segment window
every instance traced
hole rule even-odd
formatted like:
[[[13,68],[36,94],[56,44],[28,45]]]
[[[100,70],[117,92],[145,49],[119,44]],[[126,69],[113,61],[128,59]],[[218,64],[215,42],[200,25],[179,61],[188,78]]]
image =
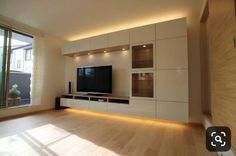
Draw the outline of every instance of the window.
[[[30,105],[31,103],[32,88],[31,79],[33,59],[33,50],[32,46],[33,42],[33,37],[19,32],[14,31],[12,32],[11,45],[11,49],[12,53],[11,54],[12,58],[10,64],[8,87],[7,107],[13,107],[26,105]]]
[[[33,51],[32,47],[34,39],[32,36],[19,32],[6,28],[0,27],[0,108],[7,108],[26,105],[31,105],[31,94],[32,96],[31,89],[32,85],[31,83],[32,67],[33,61],[32,63]]]
[[[21,67],[21,60],[17,60],[17,68],[20,69]]]
[[[31,59],[32,52],[32,48],[28,48],[30,49],[25,49],[25,61],[30,61]]]

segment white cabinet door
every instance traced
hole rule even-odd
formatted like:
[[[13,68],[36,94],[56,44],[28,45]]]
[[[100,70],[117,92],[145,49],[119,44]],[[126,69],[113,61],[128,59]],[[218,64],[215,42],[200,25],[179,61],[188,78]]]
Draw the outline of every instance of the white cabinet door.
[[[76,42],[67,42],[66,44],[65,42],[62,52],[62,54],[68,54],[75,53],[76,52],[75,43]]]
[[[66,106],[67,107],[66,99],[64,98],[60,98],[60,106]]]
[[[69,107],[73,106],[74,102],[74,99],[62,98],[60,98],[60,105],[62,106]]]
[[[89,105],[90,101],[84,100],[76,100],[75,98],[74,102],[75,100],[73,107],[74,108],[85,109],[89,109]]]
[[[98,36],[96,36],[91,38],[91,49],[94,50],[108,47],[108,35],[106,34]]]
[[[129,114],[130,105],[128,104],[113,103],[108,103],[107,106],[107,111],[109,112],[121,114]]]
[[[83,39],[76,41],[75,42],[76,45],[75,46],[77,52],[80,52],[87,51],[91,50],[91,38],[85,38],[87,39]]]
[[[177,38],[162,40],[160,40],[156,42],[156,55],[157,69],[163,69],[178,68],[176,69],[183,68],[188,68],[188,58],[187,41],[187,37],[179,37],[181,38]]]
[[[107,102],[100,102],[94,101],[90,101],[88,107],[88,109],[96,111],[106,112],[107,110]]]
[[[155,42],[144,42],[142,43],[136,44],[132,44],[130,45],[131,55],[131,67],[133,71],[148,70],[152,70],[156,68],[156,63],[155,65],[156,59],[156,53]]]
[[[135,28],[131,29],[130,30],[130,43],[139,43],[146,42],[155,41],[155,24],[151,25],[149,25]]]
[[[161,102],[157,101],[157,105],[156,110],[157,114],[157,118],[161,119],[172,120],[183,122],[188,122],[189,120],[189,103],[179,102]]]
[[[120,31],[111,33],[108,34],[108,47],[112,47],[124,45],[128,45],[129,43],[129,30],[122,30],[124,31]]]
[[[188,94],[188,70],[158,70],[157,73],[157,80],[156,84],[157,88],[156,87],[157,99],[159,101],[164,101],[187,102],[189,101]]]
[[[130,81],[131,79],[130,94],[131,98],[134,99],[146,100],[150,100],[150,101],[155,99],[156,97],[156,90],[155,86],[156,82],[156,75],[154,71],[134,71],[136,72],[131,72]]]
[[[186,18],[182,18],[178,19],[170,21],[159,23],[156,24],[156,38],[157,40],[171,38],[183,36],[187,36],[187,29]]]
[[[63,53],[64,54],[70,54],[79,52],[91,50],[91,44],[90,46],[91,39],[89,38],[85,38],[87,39],[83,39],[71,42],[68,42],[64,44]]]
[[[156,101],[154,100],[135,100],[131,99],[130,102],[130,112],[128,112],[132,115],[136,115],[139,116],[155,118],[156,116]]]

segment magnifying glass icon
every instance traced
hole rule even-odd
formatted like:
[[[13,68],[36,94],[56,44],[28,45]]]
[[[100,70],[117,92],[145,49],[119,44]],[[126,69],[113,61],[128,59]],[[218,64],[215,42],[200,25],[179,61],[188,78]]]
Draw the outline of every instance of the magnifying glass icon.
[[[218,142],[222,143],[222,141],[221,136],[217,135],[216,137],[215,135],[215,141]]]

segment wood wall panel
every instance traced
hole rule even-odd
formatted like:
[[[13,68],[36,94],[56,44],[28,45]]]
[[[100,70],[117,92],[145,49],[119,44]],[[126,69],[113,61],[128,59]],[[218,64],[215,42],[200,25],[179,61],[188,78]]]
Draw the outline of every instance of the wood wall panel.
[[[236,151],[236,50],[234,46],[234,42],[235,30],[236,27],[235,22],[235,8],[234,0],[209,0],[209,31],[211,55],[210,61],[211,63],[211,68],[210,72],[211,76],[211,86],[212,84],[211,93],[212,117],[214,125],[229,126],[232,132],[232,148]]]

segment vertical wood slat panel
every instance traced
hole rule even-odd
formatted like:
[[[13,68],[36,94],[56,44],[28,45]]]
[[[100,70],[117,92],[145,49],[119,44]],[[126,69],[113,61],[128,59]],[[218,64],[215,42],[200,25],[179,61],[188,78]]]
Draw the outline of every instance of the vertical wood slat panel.
[[[230,127],[232,134],[232,146],[235,151],[236,149],[236,88],[236,50],[234,46],[234,42],[235,30],[236,27],[235,22],[235,0],[209,0],[209,18],[210,26],[209,33],[210,39],[211,57],[211,80],[212,88],[211,92],[212,110],[212,117],[214,125],[222,125]]]

